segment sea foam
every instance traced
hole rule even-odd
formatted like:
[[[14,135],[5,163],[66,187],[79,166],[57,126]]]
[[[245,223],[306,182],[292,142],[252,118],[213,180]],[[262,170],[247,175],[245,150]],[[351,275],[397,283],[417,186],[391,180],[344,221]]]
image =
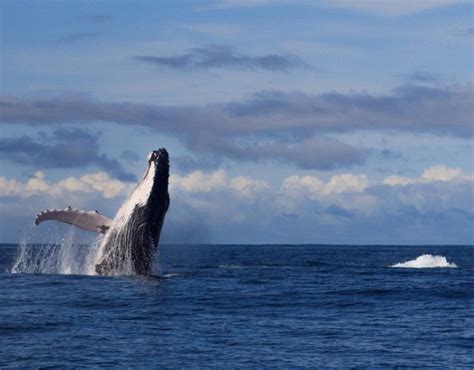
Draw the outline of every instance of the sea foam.
[[[11,269],[11,273],[33,273],[56,274],[95,275],[95,260],[101,236],[92,236],[78,230],[71,226],[62,224],[53,224],[47,229],[34,229],[22,236],[19,246],[18,253]],[[36,244],[30,244],[29,241],[33,234],[43,242]]]
[[[446,257],[442,256],[435,256],[428,254],[423,254],[416,258],[417,259],[411,260],[406,262],[398,263],[390,267],[399,268],[455,268],[459,267],[454,263],[451,263],[447,261]]]

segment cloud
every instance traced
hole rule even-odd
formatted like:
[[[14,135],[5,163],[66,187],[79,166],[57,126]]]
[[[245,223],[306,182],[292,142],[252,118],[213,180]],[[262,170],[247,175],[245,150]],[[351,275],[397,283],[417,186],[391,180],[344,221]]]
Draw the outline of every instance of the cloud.
[[[215,36],[222,37],[237,35],[240,31],[240,27],[234,25],[222,23],[182,23],[177,25],[178,27],[185,30],[195,33],[196,32],[208,34]]]
[[[271,138],[258,141],[251,140],[225,139],[209,136],[205,137],[190,137],[187,141],[188,148],[197,153],[219,154],[235,161],[259,162],[263,161],[290,164],[302,169],[308,169],[329,170],[337,168],[343,168],[364,163],[366,154],[364,150],[353,147],[338,140],[328,137],[292,138]]]
[[[215,1],[210,1],[209,7],[210,9],[215,8],[222,8],[243,7],[251,7],[262,6],[271,4],[271,0],[213,0]],[[284,1],[277,1],[280,2],[286,2]]]
[[[462,87],[431,87],[409,84],[396,87],[390,94],[380,95],[365,93],[344,93],[332,92],[314,95],[297,92],[292,93],[272,91],[261,92],[246,101],[227,105],[225,109],[232,116],[244,121],[252,120],[258,129],[268,121],[276,128],[289,128],[286,124],[292,123],[294,129],[303,128],[307,129],[311,128],[320,132],[333,132],[362,129],[367,130],[392,130],[414,132],[425,132],[458,136],[473,135],[472,127],[474,110],[471,103],[473,96],[472,86]]]
[[[292,193],[296,192],[307,191],[310,196],[317,197],[324,195],[331,195],[345,193],[361,193],[367,188],[369,184],[367,176],[363,175],[356,175],[348,173],[348,174],[333,175],[327,183],[314,176],[292,176],[285,179],[282,186],[283,190]]]
[[[313,242],[380,243],[472,242],[471,226],[474,219],[474,209],[472,202],[474,179],[473,175],[454,168],[439,165],[426,169],[417,179],[418,183],[414,185],[396,186],[386,184],[384,179],[372,178],[364,174],[344,173],[325,179],[315,176],[289,176],[278,185],[252,178],[231,177],[223,170],[208,173],[194,172],[184,176],[174,176],[171,180],[172,188],[171,193],[173,206],[177,212],[186,209],[201,220],[207,220],[206,228],[210,241],[217,242],[295,242]],[[454,225],[456,230],[446,230],[445,224]]]
[[[186,173],[191,172],[197,170],[210,170],[215,169],[221,167],[223,160],[222,156],[204,155],[197,154],[192,156],[190,155],[181,155],[173,158],[173,162],[174,166],[176,166],[178,170]]]
[[[352,167],[354,165],[365,163],[365,154],[363,150],[354,147],[332,138],[324,137],[319,138],[313,137],[314,138],[305,139],[289,145],[272,145],[268,147],[263,147],[261,153],[258,153],[258,146],[255,155],[256,158],[261,157],[272,160],[279,163],[284,162],[293,164],[302,169],[308,169],[331,170],[331,169]]]
[[[111,158],[104,154],[100,154],[99,136],[91,134],[79,129],[62,129],[57,129],[51,134],[42,133],[40,138],[36,139],[28,136],[13,138],[0,138],[0,153],[2,153],[2,159],[36,168],[77,168],[89,166],[95,166],[107,171],[117,178],[124,181],[136,181],[136,176],[124,170],[120,163],[115,159]]]
[[[0,233],[2,241],[19,242],[20,235],[27,235],[33,237],[32,241],[40,241],[34,239],[35,235],[41,239],[45,235],[39,230],[33,229],[35,215],[46,209],[55,208],[64,208],[69,205],[75,208],[86,210],[98,210],[103,214],[112,218],[123,200],[132,189],[133,185],[114,179],[104,172],[89,173],[78,177],[68,177],[54,181],[48,179],[47,174],[42,171],[37,171],[33,176],[24,181],[13,178],[7,178],[0,176]],[[53,238],[55,234],[48,230],[47,234]],[[59,240],[62,236],[56,235]],[[54,242],[54,238],[49,240]]]
[[[259,56],[252,56],[236,53],[232,47],[224,45],[215,45],[206,47],[191,49],[185,53],[172,56],[154,56],[146,55],[133,57],[139,61],[158,66],[181,70],[189,70],[218,68],[259,69],[273,71],[281,71],[285,72],[305,65],[298,57],[274,54],[270,54]]]
[[[79,33],[72,33],[61,37],[56,40],[57,42],[62,43],[68,44],[73,43],[84,41],[94,40],[99,38],[103,36],[103,33],[99,32],[83,32]]]
[[[95,15],[86,15],[78,16],[74,18],[74,21],[81,23],[89,23],[93,24],[104,23],[109,21],[113,19],[112,17],[107,15],[102,14],[99,14]]]
[[[474,35],[474,27],[470,27],[455,33],[459,36],[470,36]]]
[[[443,204],[449,207],[449,202],[446,198],[455,197],[456,191],[446,193],[442,190],[465,187],[473,192],[474,178],[473,173],[467,173],[457,168],[452,168],[442,165],[437,165],[425,169],[419,177],[409,179],[410,181],[402,184],[392,181],[396,175],[392,175],[380,180],[363,174],[345,173],[333,175],[329,179],[325,180],[316,176],[303,176],[295,175],[285,178],[279,187],[274,187],[268,182],[248,177],[241,176],[231,177],[223,170],[208,172],[196,171],[183,176],[174,174],[170,177],[170,191],[176,197],[192,194],[191,201],[195,207],[208,206],[199,195],[211,194],[211,198],[219,194],[227,194],[229,201],[233,198],[272,199],[272,205],[287,211],[291,208],[295,212],[304,202],[317,202],[322,210],[334,205],[347,211],[362,214],[370,214],[376,211],[384,211],[388,199],[387,194],[400,197],[399,201],[391,203],[389,208],[398,207],[407,200],[402,197],[411,184],[419,184],[414,188],[418,196],[413,198],[412,206],[416,206],[419,199],[435,196],[439,199],[443,199]],[[465,204],[460,203],[452,205],[469,212],[474,213],[474,205],[469,202]],[[433,201],[432,206],[437,207],[441,205]],[[442,191],[433,193],[433,189]]]
[[[426,169],[421,175],[420,177],[412,178],[396,175],[390,175],[383,180],[384,184],[392,186],[403,186],[415,184],[425,184],[435,182],[448,182],[452,181],[459,182],[470,182],[474,181],[472,174],[466,174],[459,168],[452,168],[442,165],[437,165]]]
[[[433,0],[411,1],[403,1],[381,0],[374,1],[372,0],[360,0],[356,1],[348,0],[332,0],[324,2],[328,6],[371,13],[395,16],[401,16],[416,13],[434,8],[458,4],[468,4],[468,2],[464,0]]]
[[[121,155],[120,157],[124,160],[130,162],[135,162],[139,161],[140,157],[136,152],[129,150],[124,150]]]
[[[0,177],[0,197],[14,197],[23,199],[27,199],[36,195],[60,197],[66,197],[72,193],[98,194],[106,199],[126,196],[130,190],[130,185],[115,179],[111,179],[107,173],[101,172],[87,174],[81,177],[69,177],[56,182],[50,182],[45,179],[45,175],[43,171],[37,171],[34,175],[25,182],[14,179],[8,179],[4,177]]]
[[[200,133],[204,136],[212,133],[216,136],[232,135],[233,139],[237,136],[266,134],[285,135],[291,132],[306,137],[313,133],[323,133],[359,130],[395,130],[405,132],[418,132],[465,137],[474,134],[472,129],[474,109],[472,103],[474,92],[472,86],[430,87],[410,84],[397,87],[388,94],[372,94],[365,92],[351,92],[347,93],[331,92],[314,95],[301,92],[264,91],[253,95],[246,100],[224,104],[201,106],[164,106],[125,102],[112,103],[75,96],[25,99],[8,96],[0,99],[0,123],[13,123],[44,124],[78,122],[111,122],[128,125],[141,125],[172,134],[196,136]]]
[[[443,165],[436,165],[438,166],[433,166],[427,169],[422,173],[421,178],[426,181],[450,181],[457,178],[461,178],[462,170],[459,168],[449,168]]]
[[[277,4],[299,5],[321,7],[340,8],[355,11],[394,16],[401,16],[416,13],[438,7],[460,4],[470,4],[465,0],[436,0],[404,1],[382,0],[372,1],[374,0],[325,0],[316,2],[311,0],[219,0],[215,0],[210,2],[209,9],[221,9],[237,7],[248,7],[269,6]]]
[[[430,83],[439,81],[439,76],[435,74],[428,72],[419,71],[411,74],[405,75],[402,76],[412,83]]]
[[[188,193],[207,193],[218,190],[226,190],[233,191],[245,197],[251,197],[263,191],[270,189],[270,185],[267,182],[243,176],[239,176],[230,178],[224,170],[219,170],[212,173],[205,173],[201,171],[196,171],[184,176],[175,174],[170,176],[170,187],[171,191],[184,191]]]
[[[474,186],[474,174],[442,165],[426,168],[419,176],[410,179],[410,183],[396,184],[389,181],[372,177],[365,174],[348,172],[326,177],[293,175],[273,184],[260,179],[246,176],[231,176],[224,170],[209,172],[196,171],[184,175],[172,174],[170,178],[171,204],[165,227],[166,240],[175,242],[196,241],[202,242],[267,243],[322,243],[326,242],[365,243],[429,243],[433,242],[454,243],[472,243],[472,223],[474,219],[474,206],[472,202]],[[7,222],[12,212],[11,207],[23,207],[22,215],[31,214],[31,222],[35,214],[44,207],[65,206],[69,204],[81,208],[107,210],[104,214],[112,216],[133,186],[112,178],[103,172],[92,173],[77,177],[70,177],[50,182],[42,171],[25,181],[0,177],[0,224]]]
[[[0,121],[5,124],[24,123],[32,125],[66,124],[73,122],[111,122],[130,126],[139,125],[175,137],[183,143],[197,160],[191,160],[184,155],[181,159],[184,168],[192,168],[199,159],[205,157],[210,169],[213,163],[219,164],[223,158],[235,161],[275,161],[306,169],[325,169],[346,168],[363,163],[372,152],[366,148],[357,148],[331,137],[332,134],[362,130],[377,131],[393,131],[409,133],[420,133],[467,138],[473,137],[473,121],[474,113],[472,85],[441,87],[409,84],[397,87],[387,94],[372,94],[365,92],[331,92],[319,94],[310,94],[299,92],[263,91],[241,101],[202,106],[164,106],[124,102],[111,103],[73,95],[62,97],[28,98],[3,97],[0,101]]]

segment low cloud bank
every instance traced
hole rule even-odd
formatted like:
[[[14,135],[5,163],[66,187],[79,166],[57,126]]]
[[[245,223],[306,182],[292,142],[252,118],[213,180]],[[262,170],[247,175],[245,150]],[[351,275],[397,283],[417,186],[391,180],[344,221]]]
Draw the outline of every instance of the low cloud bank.
[[[392,175],[380,180],[363,174],[343,173],[327,178],[294,175],[286,178],[279,184],[272,184],[267,181],[246,176],[231,176],[224,170],[209,172],[195,171],[185,175],[175,174],[170,176],[171,207],[167,219],[168,229],[167,240],[175,242],[183,241],[178,234],[186,235],[186,241],[197,240],[201,242],[314,242],[351,243],[358,241],[373,243],[411,243],[472,242],[472,223],[474,219],[474,208],[472,201],[474,186],[474,176],[459,169],[438,165],[426,169],[420,176],[395,182]],[[25,181],[0,177],[0,203],[2,223],[8,224],[13,209],[18,216],[30,219],[43,208],[73,206],[78,208],[97,209],[111,217],[134,186],[112,178],[104,172],[97,172],[78,177],[70,177],[54,182],[48,180],[43,172],[37,172],[34,176]],[[193,220],[199,220],[198,227]]]
[[[36,196],[41,196],[64,197],[66,200],[72,193],[80,193],[84,195],[91,194],[99,195],[105,199],[125,196],[131,190],[131,185],[121,182],[121,181],[110,178],[108,174],[104,172],[98,172],[85,175],[81,177],[69,177],[57,182],[50,182],[45,179],[45,175],[43,171],[38,171],[24,183],[15,179],[8,179],[4,177],[0,177],[0,198],[14,198],[27,199]]]

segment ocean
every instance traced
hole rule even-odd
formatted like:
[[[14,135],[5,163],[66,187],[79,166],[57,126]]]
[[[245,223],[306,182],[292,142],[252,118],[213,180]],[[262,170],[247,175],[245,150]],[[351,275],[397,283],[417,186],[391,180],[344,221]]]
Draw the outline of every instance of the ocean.
[[[474,246],[238,245],[162,245],[156,259],[155,276],[106,277],[79,275],[74,269],[56,270],[58,265],[45,265],[44,260],[60,252],[49,245],[31,246],[28,265],[17,265],[14,274],[12,268],[20,250],[19,245],[3,244],[0,248],[0,367],[168,367],[216,368],[283,367],[457,367],[474,368]]]

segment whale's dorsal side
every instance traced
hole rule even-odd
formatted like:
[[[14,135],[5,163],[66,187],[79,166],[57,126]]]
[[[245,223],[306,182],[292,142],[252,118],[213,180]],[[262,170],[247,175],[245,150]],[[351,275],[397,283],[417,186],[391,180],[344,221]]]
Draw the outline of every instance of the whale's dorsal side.
[[[86,230],[105,234],[112,222],[109,218],[105,217],[96,210],[92,211],[84,211],[68,207],[62,210],[56,209],[47,210],[38,214],[35,220],[35,224],[38,225],[44,221],[53,220],[70,224]]]

